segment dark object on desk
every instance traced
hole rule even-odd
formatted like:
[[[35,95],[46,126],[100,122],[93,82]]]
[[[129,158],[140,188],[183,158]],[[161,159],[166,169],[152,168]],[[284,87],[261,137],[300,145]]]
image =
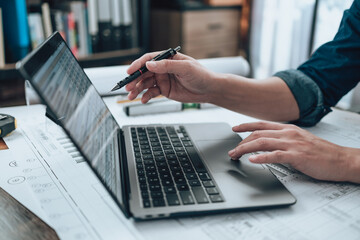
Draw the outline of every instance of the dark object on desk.
[[[115,91],[121,88],[139,77],[143,74],[148,71],[148,70],[145,65],[138,70],[119,82],[116,85],[111,91]],[[174,49],[170,48],[167,50],[154,57],[151,61],[157,61],[170,58],[171,57],[175,55],[181,48],[180,46],[179,46]]]
[[[2,239],[10,239],[25,240],[33,239],[40,240],[44,239],[51,240],[55,240],[59,239],[55,231],[44,222],[16,200],[1,188],[0,189],[0,230]]]
[[[14,130],[16,129],[16,119],[13,117],[9,115],[4,114],[0,114],[0,137],[4,137],[10,133]]]

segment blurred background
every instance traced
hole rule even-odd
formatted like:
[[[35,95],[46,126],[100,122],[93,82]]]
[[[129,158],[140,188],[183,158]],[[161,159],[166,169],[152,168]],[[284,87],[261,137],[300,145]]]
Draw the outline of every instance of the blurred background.
[[[197,59],[241,56],[249,62],[251,70],[249,76],[259,79],[268,77],[280,70],[295,68],[307,59],[316,48],[334,37],[339,26],[343,11],[351,6],[353,0],[185,0],[54,0],[0,0],[0,107],[25,104],[24,81],[15,69],[15,63],[36,47],[55,31],[59,31],[80,63],[85,68],[127,64],[147,52],[161,50],[180,45],[183,52]],[[338,106],[345,109],[360,112],[360,92],[359,86],[341,100]]]

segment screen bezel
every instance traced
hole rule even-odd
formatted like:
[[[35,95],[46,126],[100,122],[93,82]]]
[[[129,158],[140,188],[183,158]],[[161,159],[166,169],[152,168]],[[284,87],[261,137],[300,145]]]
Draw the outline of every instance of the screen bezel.
[[[121,128],[111,113],[111,117],[120,130],[118,134],[119,152],[120,178],[121,183],[122,199],[119,198],[107,185],[95,168],[91,165],[91,161],[86,156],[61,121],[56,121],[57,124],[62,127],[62,128],[85,160],[87,164],[100,181],[123,212],[127,218],[131,216],[129,209],[129,197],[127,171],[127,161],[124,153],[125,149],[121,149],[124,143],[124,141]],[[65,46],[75,60],[77,64],[79,64],[76,58],[71,51],[69,47],[59,33],[60,32],[54,32],[50,37],[29,54],[15,65],[17,69],[25,79],[31,82],[37,72],[47,60],[63,42]],[[59,118],[55,113],[54,109],[47,103],[42,93],[35,84],[31,84],[41,100],[47,107],[53,115]],[[81,66],[79,65],[84,75],[90,83],[92,85],[93,85]],[[104,102],[104,106],[109,110],[102,98],[100,100]],[[96,88],[94,88],[97,94],[99,94]]]

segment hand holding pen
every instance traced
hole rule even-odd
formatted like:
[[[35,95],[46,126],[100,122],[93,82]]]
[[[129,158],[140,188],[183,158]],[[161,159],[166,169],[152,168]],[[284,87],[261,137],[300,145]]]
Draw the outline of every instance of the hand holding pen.
[[[151,99],[161,95],[170,99],[181,102],[208,102],[210,97],[209,93],[213,92],[214,88],[218,89],[219,87],[216,77],[217,75],[213,72],[208,70],[193,58],[181,53],[176,54],[173,58],[159,61],[150,61],[160,53],[158,52],[151,53],[147,53],[133,62],[127,71],[129,74],[134,72],[143,66],[146,65],[149,71],[130,83],[126,85],[126,89],[129,93],[128,98],[130,100],[137,98],[139,94],[145,90],[145,93],[142,95],[141,102],[146,103]]]
[[[118,82],[115,86],[111,91],[115,91],[123,87],[129,83],[133,81],[143,74],[148,71],[147,67],[145,66],[144,66],[139,69],[124,79]],[[154,57],[151,61],[157,61],[170,58],[171,57],[175,55],[181,48],[180,46],[179,46],[174,49],[170,48]]]

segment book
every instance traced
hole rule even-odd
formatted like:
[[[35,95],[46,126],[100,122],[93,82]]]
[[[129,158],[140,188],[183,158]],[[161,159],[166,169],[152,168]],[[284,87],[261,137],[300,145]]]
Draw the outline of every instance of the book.
[[[65,41],[66,39],[66,32],[63,17],[63,12],[59,10],[54,10],[52,13],[54,21],[54,29],[59,32],[61,36],[62,36]]]
[[[30,32],[30,36],[32,49],[34,49],[42,43],[45,39],[44,32],[43,28],[42,17],[40,13],[29,13],[28,18],[29,28]]]
[[[68,44],[71,50],[75,57],[78,57],[78,45],[76,28],[75,17],[73,12],[70,12],[64,15],[68,16],[67,17],[67,34]]]
[[[113,49],[121,49],[122,47],[122,34],[121,19],[121,1],[123,0],[112,0],[111,3],[111,10],[112,16],[111,14],[112,30],[112,41]]]
[[[5,65],[5,49],[4,44],[3,27],[2,14],[2,10],[0,7],[0,67],[4,67]]]
[[[133,23],[132,14],[132,8],[131,1],[129,0],[121,0],[121,14],[122,20],[121,18],[122,24],[122,44],[123,48],[127,49],[132,47],[132,40],[133,42],[132,35],[132,21]]]
[[[98,14],[97,10],[98,2],[97,0],[88,0],[87,4],[88,12],[87,10],[88,24],[88,30],[91,40],[90,45],[91,43],[91,52],[94,53],[98,52],[99,50],[99,35],[98,18]]]
[[[16,62],[26,56],[29,51],[30,46],[29,27],[28,29],[27,13],[26,0],[13,0],[9,1],[2,0],[0,3],[0,8],[2,8],[3,18],[3,22],[7,24],[3,24],[6,53],[5,51],[6,61],[10,63]]]
[[[74,18],[75,22],[77,38],[78,39],[77,43],[78,51],[78,56],[81,57],[87,56],[89,54],[88,49],[88,29],[86,24],[85,7],[85,3],[83,2],[77,1],[75,2],[71,2],[70,5],[71,10],[74,14]]]
[[[49,4],[45,2],[41,5],[43,21],[44,30],[45,36],[46,38],[50,36],[53,32],[51,21],[50,13],[50,9]]]
[[[110,0],[101,0],[103,1],[98,1],[98,14],[99,34],[99,50],[102,51],[109,51],[113,50],[112,47],[112,37],[111,30],[112,32],[111,26],[112,28],[111,19],[111,7]]]

